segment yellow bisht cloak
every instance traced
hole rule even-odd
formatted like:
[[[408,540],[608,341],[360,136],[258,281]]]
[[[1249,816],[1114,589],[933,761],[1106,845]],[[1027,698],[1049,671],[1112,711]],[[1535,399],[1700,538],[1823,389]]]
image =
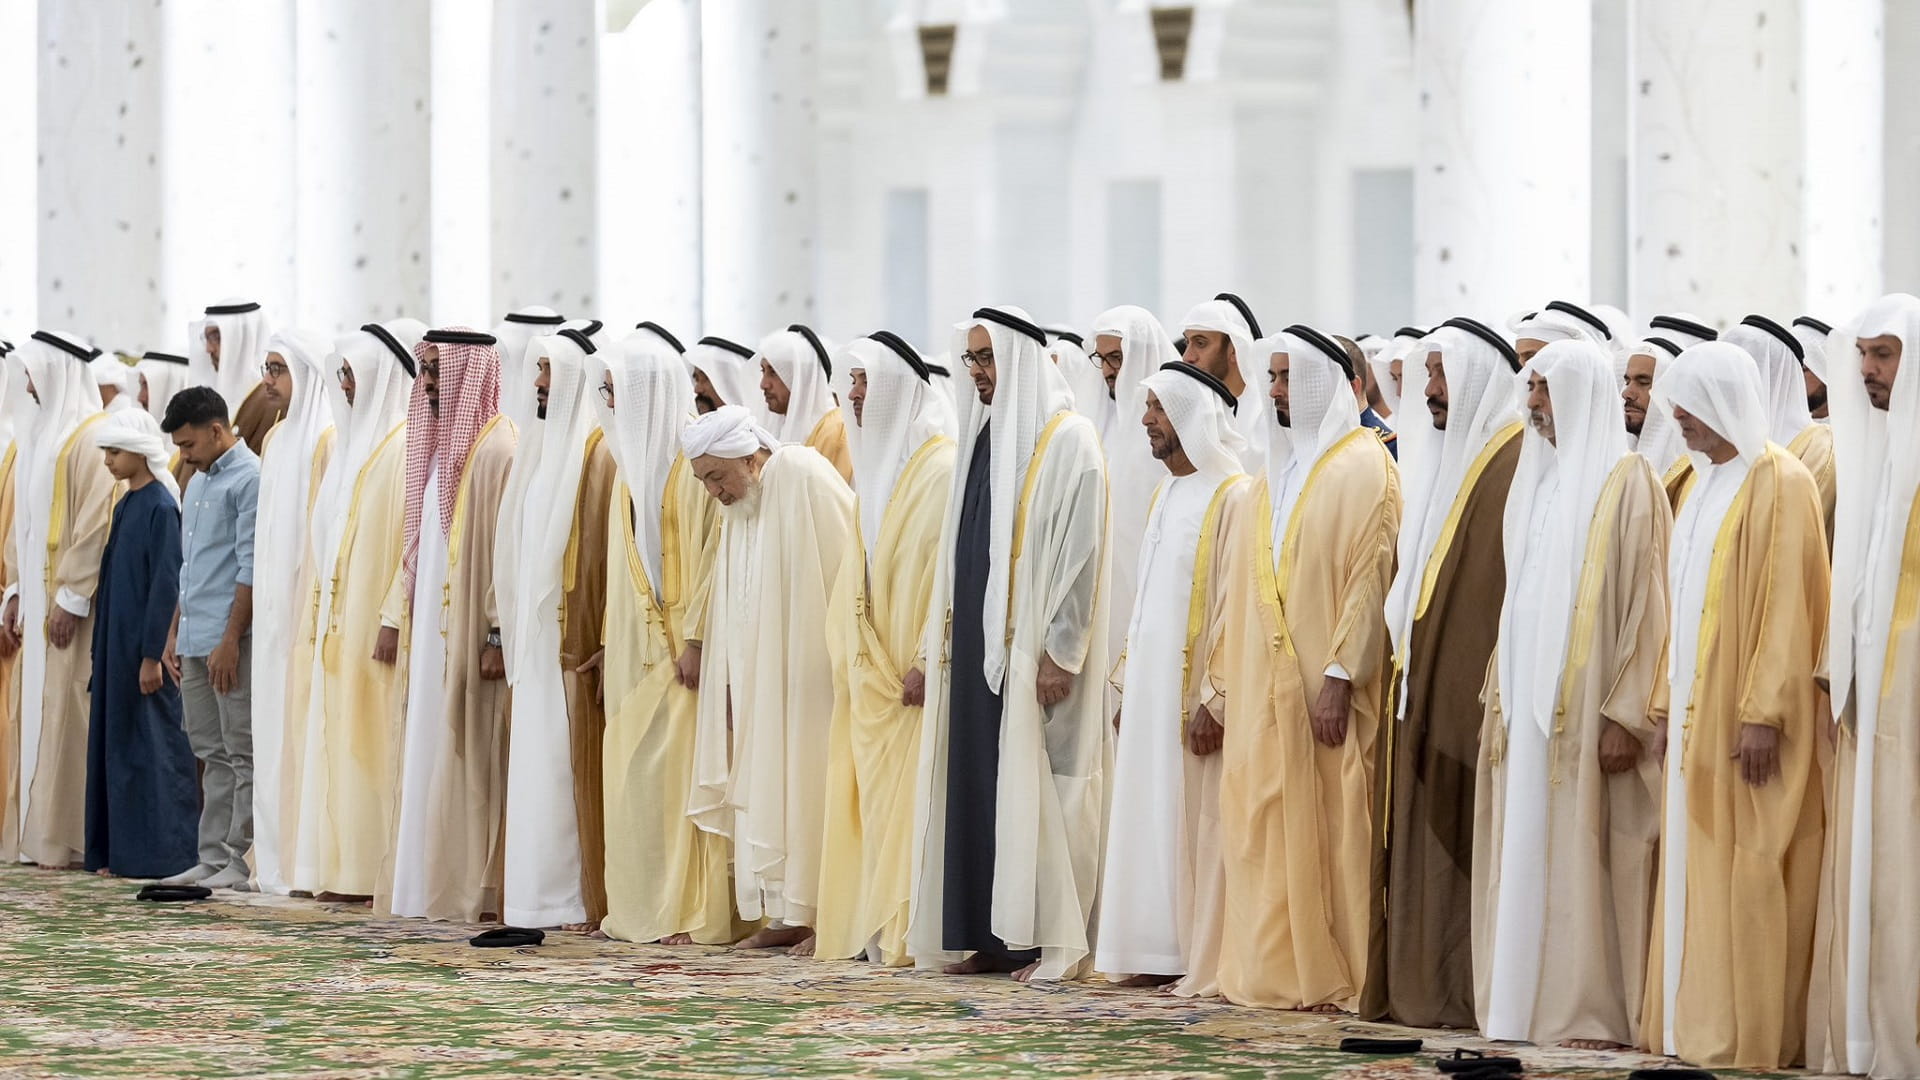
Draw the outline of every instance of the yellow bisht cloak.
[[[954,440],[938,436],[922,445],[907,462],[891,494],[874,550],[869,553],[855,528],[837,576],[826,631],[835,674],[836,700],[830,738],[816,949],[820,959],[842,959],[859,955],[877,934],[884,963],[901,967],[909,962],[905,943],[912,886],[912,837],[923,710],[902,704],[904,676],[922,663],[923,638],[934,587],[935,552],[940,543],[956,455]]]

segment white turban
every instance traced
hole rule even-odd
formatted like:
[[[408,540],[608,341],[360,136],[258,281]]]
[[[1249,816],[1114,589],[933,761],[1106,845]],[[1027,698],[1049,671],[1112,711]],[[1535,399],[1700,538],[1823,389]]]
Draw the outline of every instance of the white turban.
[[[748,409],[738,405],[724,405],[690,422],[682,433],[683,452],[689,460],[704,456],[739,459],[750,456],[762,448],[772,450],[780,445],[779,440],[770,432],[758,424]]]
[[[144,410],[132,409],[109,414],[98,426],[95,442],[100,449],[115,449],[137,454],[144,458],[154,479],[163,485],[178,506],[181,492],[169,469],[171,449],[156,420]]]
[[[120,360],[118,356],[108,353],[104,353],[88,361],[96,385],[103,388],[112,386],[120,393],[114,401],[106,406],[109,412],[116,412],[135,407],[139,389],[138,378],[134,368]]]

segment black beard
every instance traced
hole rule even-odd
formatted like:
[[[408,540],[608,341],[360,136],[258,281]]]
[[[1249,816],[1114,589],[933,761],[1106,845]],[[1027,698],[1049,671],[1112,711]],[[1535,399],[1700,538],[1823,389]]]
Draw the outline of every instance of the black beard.
[[[429,404],[430,412],[433,417],[437,419],[440,414],[440,405],[437,398],[429,398]]]
[[[543,403],[538,403],[536,409],[537,418],[544,421],[547,417],[547,405]]]
[[[1290,413],[1286,410],[1276,406],[1275,411],[1276,418],[1280,426],[1284,429],[1291,429],[1291,420]]]
[[[1811,412],[1817,412],[1828,407],[1828,391],[1824,388],[1819,391],[1808,395],[1808,404]]]
[[[702,414],[713,412],[720,406],[713,397],[706,395],[696,395],[695,401],[697,411]]]

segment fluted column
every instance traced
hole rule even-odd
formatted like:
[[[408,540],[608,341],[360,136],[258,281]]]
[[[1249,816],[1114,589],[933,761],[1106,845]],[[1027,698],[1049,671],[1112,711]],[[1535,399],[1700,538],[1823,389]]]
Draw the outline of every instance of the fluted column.
[[[690,342],[701,326],[701,49],[699,0],[651,0],[624,26],[609,26],[601,41],[599,159],[600,279],[601,315],[629,327],[638,319],[651,319]],[[601,0],[608,9],[618,8],[611,0]]]
[[[1884,108],[1885,158],[1883,165],[1885,208],[1883,239],[1886,290],[1920,294],[1920,186],[1912,182],[1920,173],[1920,110],[1908,105]],[[1885,8],[1884,83],[1883,103],[1909,103],[1920,100],[1920,67],[1912,59],[1920,56],[1920,4],[1892,3]]]
[[[1633,51],[1634,118],[1630,192],[1633,223],[1630,252],[1633,310],[1640,315],[1685,310],[1722,325],[1750,312],[1794,312],[1803,302],[1808,264],[1800,4],[1797,0],[1708,0],[1679,4],[1656,0],[1636,0]]]
[[[149,4],[70,3],[63,0],[39,0],[38,45],[38,308],[41,321],[89,336],[104,348],[137,349],[162,344],[163,309],[161,249],[162,78],[166,69],[160,47],[163,24],[161,9]],[[35,153],[16,154],[10,169],[24,173]],[[184,139],[167,149],[190,153],[197,147]]]
[[[1591,285],[1591,9],[1587,0],[1434,0],[1420,4],[1415,14],[1414,68],[1418,99],[1415,187],[1415,304],[1422,322],[1460,313],[1495,319],[1560,296],[1586,297]]]
[[[597,310],[596,137],[598,29],[595,0],[495,0],[492,54],[492,267],[494,312],[529,304],[546,304],[570,316],[594,314]]]
[[[430,40],[426,54],[430,69],[429,172],[430,317],[420,316],[435,325],[492,326],[497,316],[492,295],[491,89],[490,52],[494,25],[467,0],[430,0]]]
[[[0,337],[16,341],[37,323],[37,202],[38,174],[23,167],[0,170]],[[19,164],[36,157],[37,133],[38,41],[36,4],[29,3],[0,4],[0,103],[0,144],[12,148]]]
[[[1883,45],[1885,0],[1823,0],[1808,6],[1803,29],[1806,115],[1815,120],[1806,129],[1807,264],[1805,308],[1835,320],[1847,317],[1881,294],[1884,287],[1882,240],[1885,211],[1883,162],[1887,100],[1898,102],[1897,111],[1912,113],[1912,97],[1890,98],[1885,94],[1887,63]],[[1910,175],[1901,184],[1912,187]]]
[[[309,328],[334,332],[401,315],[427,318],[429,287],[429,156],[430,72],[428,61],[429,0],[330,0],[299,5],[297,129],[298,191],[298,320]]]
[[[164,102],[168,152],[161,158],[165,197],[160,220],[167,345],[185,348],[186,321],[223,296],[242,295],[261,302],[274,325],[286,324],[295,316],[294,0],[169,0],[157,7],[164,21]],[[48,7],[71,8],[141,5],[84,5],[48,0]]]
[[[705,330],[749,339],[796,321],[813,321],[815,308],[812,282],[815,268],[817,105],[814,98],[818,0],[734,0],[703,5],[701,16],[702,80],[702,302]]]

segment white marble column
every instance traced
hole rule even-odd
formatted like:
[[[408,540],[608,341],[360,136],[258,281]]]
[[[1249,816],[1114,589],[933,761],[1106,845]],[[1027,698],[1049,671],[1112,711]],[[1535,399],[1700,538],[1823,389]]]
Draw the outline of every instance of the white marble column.
[[[601,40],[598,181],[600,314],[615,326],[630,327],[642,318],[660,323],[690,345],[701,326],[701,52],[699,0],[651,0],[623,26],[608,25]],[[612,0],[601,0],[613,15],[623,14]]]
[[[38,172],[23,167],[25,162],[36,158],[38,133],[37,98],[39,41],[37,31],[38,12],[36,3],[0,4],[0,144],[12,148],[17,167],[0,170],[0,338],[17,342],[36,326],[38,306],[37,243]]]
[[[1848,317],[1884,292],[1882,234],[1885,215],[1883,156],[1886,101],[1897,102],[1896,111],[1914,112],[1913,97],[1887,98],[1883,14],[1886,0],[1823,0],[1809,5],[1802,29],[1806,117],[1806,309],[1834,322]],[[1909,1],[1895,0],[1895,6],[1915,6]],[[1903,62],[1909,67],[1917,58],[1909,54]],[[1911,175],[1900,181],[1911,190]]]
[[[498,318],[492,295],[491,68],[489,62],[493,24],[467,0],[430,0],[430,40],[426,54],[430,68],[429,121],[430,316],[420,316],[433,325],[491,327]]]
[[[747,340],[797,321],[812,322],[815,312],[816,162],[818,119],[815,96],[818,0],[732,0],[703,5],[701,15],[702,81],[702,286],[703,330]]]
[[[1428,322],[1459,314],[1502,320],[1515,311],[1559,297],[1585,298],[1591,286],[1591,189],[1592,19],[1588,0],[1435,0],[1420,5],[1414,20],[1414,70],[1418,99],[1415,186],[1415,302],[1418,319]]]
[[[492,268],[494,313],[529,304],[545,304],[572,318],[597,314],[596,137],[598,28],[595,0],[495,0],[492,47]]]
[[[1718,325],[1736,321],[1747,313],[1797,313],[1804,302],[1808,263],[1805,199],[1806,112],[1801,77],[1802,28],[1799,0],[1700,0],[1688,3],[1636,0],[1634,14],[1630,272],[1633,313],[1639,316],[1686,310]]]
[[[1911,106],[1920,96],[1920,3],[1898,2],[1889,4],[1885,9],[1884,101],[1894,106],[1884,108],[1885,158],[1883,171],[1885,203],[1883,246],[1885,261],[1885,290],[1920,294],[1920,182],[1920,110]]]
[[[324,4],[302,3],[298,12],[297,183],[298,205],[297,319],[302,326],[333,333],[401,315],[426,318],[429,293],[429,0],[331,0]]]
[[[169,0],[158,8],[164,23],[164,100],[167,150],[161,161],[165,198],[160,218],[167,345],[184,350],[187,321],[224,296],[243,296],[260,301],[273,325],[287,324],[295,315],[294,0]]]
[[[38,35],[38,309],[44,323],[86,335],[103,348],[135,350],[174,342],[161,337],[163,322],[161,247],[162,76],[166,70],[160,50],[162,14],[155,5],[89,3],[40,0]],[[33,153],[16,156],[10,168],[24,172]],[[193,148],[182,140],[174,148],[190,154]]]

